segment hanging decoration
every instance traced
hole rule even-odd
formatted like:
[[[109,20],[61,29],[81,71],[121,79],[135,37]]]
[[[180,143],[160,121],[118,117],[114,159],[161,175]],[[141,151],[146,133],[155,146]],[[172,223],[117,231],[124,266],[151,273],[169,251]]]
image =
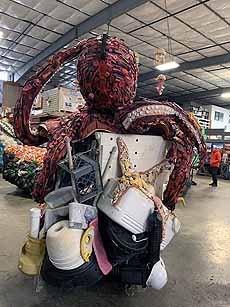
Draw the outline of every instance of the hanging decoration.
[[[154,64],[155,66],[160,65],[165,63],[166,53],[166,51],[162,48],[157,48],[155,52],[154,53]]]
[[[166,51],[162,48],[157,48],[154,54],[154,62],[155,66],[160,65],[165,63],[166,53]],[[156,87],[156,89],[159,95],[162,95],[164,88],[165,88],[164,83],[166,80],[166,76],[162,74],[160,74],[155,79],[155,80],[159,81]]]
[[[158,75],[160,76],[157,76],[156,80],[160,82],[158,84],[156,88],[156,89],[159,95],[162,95],[164,88],[165,88],[164,83],[166,80],[166,76],[162,74]]]
[[[165,71],[170,69],[174,69],[178,67],[179,65],[173,58],[172,41],[171,43],[172,38],[170,32],[170,28],[167,10],[167,0],[165,0],[165,10],[166,14],[167,32],[168,32],[166,36],[167,37],[168,47],[167,54],[168,52],[168,60],[166,63],[166,51],[162,48],[157,48],[155,52],[154,57],[155,68],[161,71]],[[155,79],[160,81],[157,86],[156,89],[159,95],[162,95],[164,88],[164,82],[167,78],[163,75],[160,75]]]

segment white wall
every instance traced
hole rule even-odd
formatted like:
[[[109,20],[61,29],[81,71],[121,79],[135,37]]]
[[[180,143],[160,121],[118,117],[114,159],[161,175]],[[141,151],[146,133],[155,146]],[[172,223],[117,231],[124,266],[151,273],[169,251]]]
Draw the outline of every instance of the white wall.
[[[220,107],[219,107],[215,105],[213,105],[205,107],[205,109],[208,109],[209,113],[210,124],[210,128],[215,129],[225,129],[226,131],[230,131],[230,126],[229,121],[230,117],[230,110]],[[220,112],[224,114],[224,116],[223,121],[218,121],[214,119],[215,117],[215,112]]]

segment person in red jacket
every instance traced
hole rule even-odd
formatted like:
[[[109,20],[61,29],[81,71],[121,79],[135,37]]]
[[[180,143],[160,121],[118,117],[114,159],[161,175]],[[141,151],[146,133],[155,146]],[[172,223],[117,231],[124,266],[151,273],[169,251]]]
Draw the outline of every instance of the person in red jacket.
[[[210,170],[213,182],[210,185],[210,186],[217,187],[217,173],[220,166],[221,158],[221,154],[219,149],[213,146],[213,147],[210,160]]]

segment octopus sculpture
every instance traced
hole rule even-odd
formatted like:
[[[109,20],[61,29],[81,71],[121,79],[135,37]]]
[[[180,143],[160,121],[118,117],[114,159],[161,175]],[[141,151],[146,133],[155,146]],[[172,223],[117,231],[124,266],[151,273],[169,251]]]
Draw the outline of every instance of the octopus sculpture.
[[[138,73],[138,66],[135,54],[122,40],[105,34],[98,37],[80,41],[75,47],[65,49],[50,57],[37,73],[27,80],[22,90],[21,95],[15,106],[14,115],[14,127],[16,135],[24,144],[37,146],[47,142],[47,153],[44,160],[43,168],[37,179],[32,195],[37,202],[43,202],[45,195],[54,189],[56,178],[58,163],[66,154],[65,136],[80,142],[97,131],[103,131],[123,134],[160,135],[171,144],[167,154],[168,161],[174,166],[166,189],[164,193],[163,203],[172,211],[175,207],[176,201],[188,179],[190,171],[193,152],[193,147],[197,147],[200,157],[200,164],[204,162],[206,154],[206,148],[203,138],[195,121],[191,116],[175,103],[169,102],[161,102],[145,99],[134,100],[136,93]],[[30,111],[34,100],[40,91],[51,78],[64,64],[77,58],[77,78],[81,92],[86,102],[85,106],[80,110],[56,120],[49,120],[40,128],[35,131],[30,129]]]

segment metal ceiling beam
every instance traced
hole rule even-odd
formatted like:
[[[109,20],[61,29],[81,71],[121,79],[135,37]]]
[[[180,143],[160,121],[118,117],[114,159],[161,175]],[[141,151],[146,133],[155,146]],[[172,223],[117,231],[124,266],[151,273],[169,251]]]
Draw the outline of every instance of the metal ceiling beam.
[[[171,96],[169,99],[169,101],[182,102],[189,102],[198,99],[206,98],[214,96],[219,96],[224,92],[230,92],[230,87],[225,87],[227,88],[221,88],[210,90],[198,92],[193,93],[184,95],[176,96]]]
[[[23,66],[17,71],[18,75],[13,79],[20,82],[23,75],[32,69],[36,65],[50,56],[74,40],[85,34],[89,33],[92,30],[102,25],[109,23],[113,19],[149,1],[147,0],[118,0],[118,1],[110,5],[96,14],[90,17],[76,26],[61,37],[40,53]]]
[[[205,59],[196,60],[188,62],[181,63],[179,67],[175,69],[174,69],[164,73],[168,75],[178,72],[187,71],[195,69],[203,68],[211,66],[224,64],[229,63],[230,63],[230,53],[226,53],[226,54],[215,56],[204,58]],[[145,73],[141,75],[140,76],[138,82],[143,82],[152,78],[154,78],[160,74],[160,70],[154,69],[152,71]]]

